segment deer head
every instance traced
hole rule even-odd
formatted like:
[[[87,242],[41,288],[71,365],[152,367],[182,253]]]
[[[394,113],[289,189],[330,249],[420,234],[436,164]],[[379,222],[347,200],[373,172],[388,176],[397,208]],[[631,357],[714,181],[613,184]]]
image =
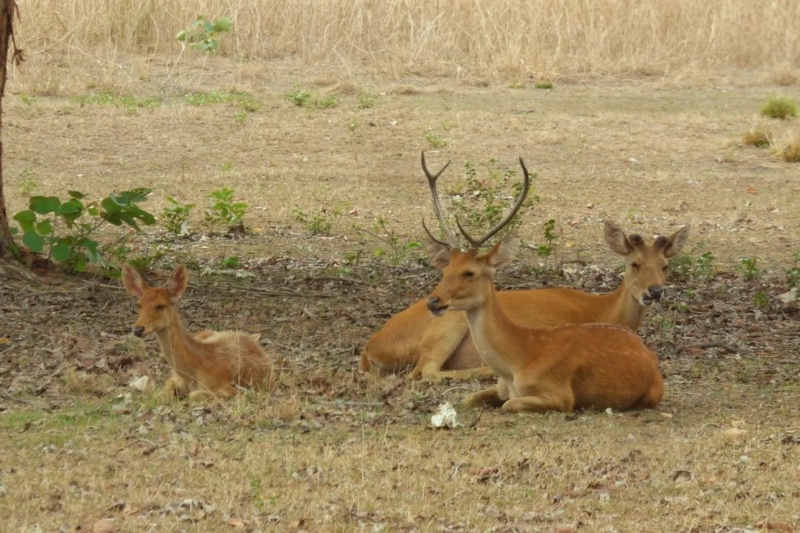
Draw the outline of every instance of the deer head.
[[[517,251],[519,241],[515,234],[508,234],[487,253],[479,256],[477,249],[509,224],[522,206],[530,187],[530,175],[521,157],[520,162],[523,172],[523,187],[512,208],[504,218],[480,238],[474,238],[466,231],[457,217],[456,222],[461,234],[471,246],[465,250],[461,249],[455,233],[449,226],[442,210],[436,187],[436,181],[449,164],[449,161],[437,174],[432,175],[427,168],[423,151],[422,158],[422,166],[430,187],[433,199],[435,213],[447,240],[443,241],[433,236],[427,226],[423,225],[431,240],[428,246],[428,254],[432,264],[443,272],[443,279],[427,300],[427,308],[437,317],[448,310],[464,310],[476,307],[483,303],[489,292],[493,290],[494,274],[497,269],[511,262]]]
[[[166,286],[154,288],[149,286],[141,277],[137,271],[128,265],[124,265],[122,269],[122,277],[123,285],[129,293],[138,299],[139,313],[138,319],[131,330],[136,337],[142,337],[165,329],[174,321],[175,309],[175,304],[185,291],[188,285],[188,274],[185,266],[180,265],[173,271]]]

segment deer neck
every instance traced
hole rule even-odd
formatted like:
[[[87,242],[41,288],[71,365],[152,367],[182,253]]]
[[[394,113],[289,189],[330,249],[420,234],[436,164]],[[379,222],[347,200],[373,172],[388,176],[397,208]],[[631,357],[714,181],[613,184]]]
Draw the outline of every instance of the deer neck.
[[[493,282],[489,281],[483,303],[465,311],[471,336],[485,364],[489,366],[498,376],[507,380],[512,380],[513,369],[521,363],[517,344],[520,336],[516,334],[520,327],[514,323],[500,306],[497,301]]]
[[[641,304],[634,296],[631,292],[628,283],[623,282],[617,290],[607,296],[613,303],[609,306],[613,314],[609,320],[605,320],[604,322],[614,323],[626,326],[633,330],[637,330],[643,321],[647,311],[647,307]]]
[[[173,309],[167,321],[167,327],[161,329],[156,332],[157,338],[163,355],[172,369],[185,377],[190,376],[190,363],[196,350],[197,341],[194,340],[186,329],[179,314]]]

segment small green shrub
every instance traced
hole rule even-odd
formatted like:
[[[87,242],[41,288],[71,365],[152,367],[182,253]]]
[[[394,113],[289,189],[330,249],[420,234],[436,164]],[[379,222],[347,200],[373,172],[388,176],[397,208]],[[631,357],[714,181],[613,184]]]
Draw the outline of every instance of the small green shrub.
[[[793,266],[788,269],[786,273],[787,278],[787,282],[790,287],[795,287],[800,286],[800,252],[795,252],[794,257],[794,262]]]
[[[426,132],[424,136],[425,140],[429,143],[432,148],[436,149],[440,149],[447,146],[447,141],[441,136],[433,132]]]
[[[742,271],[744,280],[748,281],[752,281],[760,276],[760,270],[758,266],[758,258],[752,257],[745,257],[740,260],[740,270]]]
[[[179,236],[184,236],[188,234],[188,218],[195,206],[194,204],[181,204],[178,200],[171,196],[167,196],[167,200],[170,204],[164,208],[162,212],[162,222],[164,226],[169,232]]]
[[[715,275],[714,263],[715,257],[711,251],[707,250],[704,242],[699,242],[693,249],[691,253],[686,252],[682,253],[670,260],[669,264],[673,277],[679,280],[688,281],[693,281],[698,280],[707,282],[713,279]]]
[[[95,264],[105,268],[111,266],[104,256],[113,252],[119,256],[129,236],[125,231],[117,240],[101,244],[93,238],[99,229],[107,224],[120,227],[127,226],[139,232],[139,223],[150,225],[156,221],[153,215],[141,209],[137,204],[144,202],[152,190],[144,188],[139,188],[112,194],[98,202],[88,200],[85,193],[70,190],[66,201],[52,196],[34,196],[29,199],[29,209],[18,212],[13,218],[17,221],[22,232],[22,242],[31,252],[44,253],[51,259],[62,264],[71,271],[83,272],[88,264]]]
[[[234,190],[230,188],[223,188],[209,193],[210,206],[205,210],[204,216],[207,222],[214,226],[225,226],[229,229],[242,225],[247,211],[248,204],[244,202],[234,202]]]
[[[323,98],[317,99],[311,92],[304,89],[297,88],[291,92],[286,94],[284,97],[298,107],[313,108],[329,108],[334,107],[339,104],[337,97],[333,94]]]
[[[469,161],[465,163],[465,178],[456,184],[449,191],[452,196],[452,204],[457,215],[467,229],[487,229],[497,224],[511,207],[521,191],[522,183],[518,176],[518,171],[514,169],[501,170],[495,166],[497,162],[493,158],[489,163],[493,168],[489,169],[488,176],[482,179],[478,177],[475,165]],[[539,200],[537,195],[529,193],[521,209],[528,209]],[[519,215],[506,227],[506,231],[518,228],[522,222]],[[531,182],[536,179],[536,173],[530,172]],[[512,193],[508,192],[509,184],[513,180]]]
[[[794,118],[797,114],[797,105],[792,99],[781,97],[773,97],[763,106],[761,111],[762,115],[767,117],[785,120],[790,118]]]
[[[241,260],[235,256],[227,256],[221,260],[220,265],[221,269],[225,269],[236,270],[240,269],[242,266]]]
[[[422,248],[422,244],[418,241],[404,239],[392,228],[384,217],[379,216],[369,230],[360,229],[360,233],[364,234],[378,242],[371,255],[382,260],[387,260],[393,266],[398,266],[402,264],[412,257],[421,260],[419,252]]]
[[[176,40],[183,44],[188,43],[190,48],[200,50],[208,54],[215,54],[219,46],[218,36],[232,31],[233,27],[233,21],[228,18],[220,18],[212,20],[206,19],[203,15],[199,15],[194,22],[189,25],[189,27],[179,32],[176,36]]]
[[[544,223],[544,228],[543,235],[545,243],[538,246],[537,251],[538,255],[546,259],[550,257],[554,252],[554,244],[558,237],[558,236],[555,232],[555,226],[556,222],[553,218]]]
[[[766,292],[762,291],[757,291],[754,296],[754,305],[758,308],[767,310],[771,308],[770,298]]]
[[[547,80],[544,80],[537,82],[534,84],[534,88],[542,90],[548,90],[553,89],[554,85],[552,81]]]
[[[357,95],[357,107],[360,109],[368,109],[374,107],[375,104],[378,98],[378,96],[369,92],[362,92]]]
[[[296,221],[304,225],[306,230],[312,235],[317,235],[330,236],[332,232],[342,218],[344,213],[340,205],[332,208],[322,208],[319,213],[309,214],[305,212],[297,206],[293,208],[293,214]]]

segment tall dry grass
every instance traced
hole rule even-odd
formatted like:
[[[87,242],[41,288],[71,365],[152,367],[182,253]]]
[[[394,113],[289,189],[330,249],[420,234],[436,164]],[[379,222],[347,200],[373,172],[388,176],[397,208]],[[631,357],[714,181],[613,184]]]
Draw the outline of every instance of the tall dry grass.
[[[77,50],[88,58],[98,54],[179,53],[175,35],[199,14],[212,18],[224,16],[235,20],[234,32],[222,39],[222,54],[236,58],[293,58],[308,63],[363,69],[391,76],[410,74],[507,76],[532,74],[559,77],[658,75],[740,69],[800,70],[800,3],[795,0],[666,0],[659,2],[635,0],[424,0],[19,0],[23,20],[18,29],[19,42],[30,54],[50,57]]]

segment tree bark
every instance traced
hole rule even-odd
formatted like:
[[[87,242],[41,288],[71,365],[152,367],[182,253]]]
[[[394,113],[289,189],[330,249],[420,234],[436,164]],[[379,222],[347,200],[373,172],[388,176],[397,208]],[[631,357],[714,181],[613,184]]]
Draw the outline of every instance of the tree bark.
[[[15,0],[0,0],[0,258],[7,257],[15,245],[11,235],[4,193],[3,174],[2,109],[2,104],[7,76],[7,68],[9,56],[9,44],[13,45],[12,59],[18,65],[24,58],[21,50],[17,49],[13,34],[13,16],[19,12]]]

